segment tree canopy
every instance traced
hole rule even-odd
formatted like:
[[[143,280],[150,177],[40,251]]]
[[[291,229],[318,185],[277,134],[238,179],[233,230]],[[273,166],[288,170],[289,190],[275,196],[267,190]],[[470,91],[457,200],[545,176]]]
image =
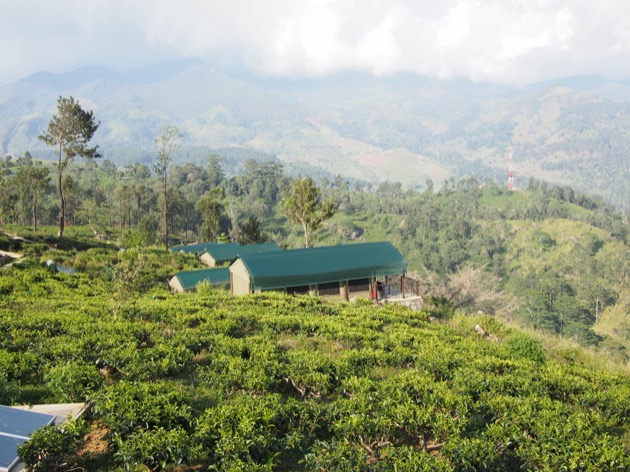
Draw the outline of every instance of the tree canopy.
[[[159,178],[162,185],[162,233],[165,249],[169,248],[169,239],[168,211],[169,207],[168,184],[168,174],[173,151],[178,147],[182,134],[176,126],[167,126],[162,128],[160,136],[154,140],[159,150],[157,158],[154,165],[154,169]]]
[[[305,177],[294,180],[280,203],[282,211],[289,220],[296,224],[301,224],[303,229],[305,241],[305,247],[310,247],[312,233],[322,226],[323,221],[332,217],[336,209],[335,205],[330,201],[322,201],[319,189],[310,177]]]
[[[98,146],[90,147],[89,143],[100,124],[95,119],[92,111],[85,111],[73,97],[65,98],[60,96],[57,105],[57,114],[52,117],[45,132],[39,136],[39,139],[48,145],[56,148],[58,160],[58,178],[57,185],[61,206],[58,235],[62,237],[65,225],[66,203],[63,186],[63,172],[69,162],[78,157],[89,159],[100,157],[98,151]]]

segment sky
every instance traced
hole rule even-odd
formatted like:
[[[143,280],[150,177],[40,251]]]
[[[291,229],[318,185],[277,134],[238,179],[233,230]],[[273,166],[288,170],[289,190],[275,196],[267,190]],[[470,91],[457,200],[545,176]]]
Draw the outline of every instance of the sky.
[[[411,72],[438,78],[466,77],[474,81],[517,85],[577,75],[599,75],[613,79],[630,79],[630,2],[624,0],[181,0],[0,0],[0,86],[40,71],[67,72],[80,67],[98,65],[123,70],[146,66],[156,62],[181,58],[198,58],[225,70],[239,70],[262,76],[294,78],[320,77],[348,70],[369,72],[378,75]]]

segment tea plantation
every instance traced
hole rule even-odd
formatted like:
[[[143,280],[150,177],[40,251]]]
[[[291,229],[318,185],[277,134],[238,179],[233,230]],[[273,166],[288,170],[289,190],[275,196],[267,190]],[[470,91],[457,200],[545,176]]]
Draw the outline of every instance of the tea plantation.
[[[41,262],[51,255],[46,253],[0,271],[0,404],[91,402],[88,417],[59,431],[42,429],[20,452],[33,469],[50,470],[78,467],[95,471],[133,470],[370,471],[401,470],[462,471],[581,471],[630,470],[630,378],[625,374],[593,365],[579,348],[563,345],[549,351],[537,339],[483,315],[442,317],[393,305],[379,307],[365,301],[332,305],[315,298],[269,293],[236,298],[204,286],[194,293],[171,295],[162,282],[165,273],[188,263],[179,256],[141,252],[125,254],[106,248],[55,253],[65,264],[82,269],[74,275],[59,272]],[[487,334],[480,337],[473,327],[479,323]]]

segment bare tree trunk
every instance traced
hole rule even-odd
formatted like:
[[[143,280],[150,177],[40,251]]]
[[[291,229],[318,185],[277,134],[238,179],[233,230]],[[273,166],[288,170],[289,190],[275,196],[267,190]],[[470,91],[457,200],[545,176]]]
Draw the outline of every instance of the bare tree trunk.
[[[63,148],[60,142],[58,153],[58,191],[61,205],[60,209],[59,226],[58,237],[62,237],[63,235],[65,224],[65,215],[66,205],[65,196],[63,192],[62,179],[63,172],[62,171],[62,158]]]
[[[169,234],[168,223],[168,210],[167,179],[167,175],[165,171],[163,179],[164,189],[164,200],[163,217],[163,221],[164,241],[165,249],[168,251],[169,246],[168,241]]]
[[[305,221],[302,221],[303,228],[304,232],[305,240],[305,248],[309,248],[310,247],[309,234],[308,227]]]
[[[32,220],[33,230],[36,231],[37,229],[37,196],[36,193],[33,199],[32,214]]]

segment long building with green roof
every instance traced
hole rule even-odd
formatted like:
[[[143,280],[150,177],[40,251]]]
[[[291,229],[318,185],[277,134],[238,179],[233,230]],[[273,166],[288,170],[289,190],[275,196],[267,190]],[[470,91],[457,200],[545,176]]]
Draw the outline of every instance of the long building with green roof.
[[[202,243],[187,245],[174,246],[169,249],[173,252],[182,252],[188,254],[196,254],[200,260],[210,267],[215,267],[234,262],[240,255],[283,250],[274,242],[246,245],[242,245],[238,243],[227,243],[207,242]]]
[[[248,245],[242,245],[235,243],[221,244],[206,248],[204,252],[200,254],[200,260],[210,267],[217,267],[225,264],[234,262],[237,258],[245,255],[278,251],[283,250],[274,242]]]
[[[230,267],[230,289],[233,294],[238,295],[269,290],[284,290],[294,293],[309,293],[338,296],[347,299],[354,292],[370,294],[375,287],[377,277],[396,275],[404,276],[407,269],[406,262],[398,250],[390,242],[377,242],[310,248],[241,255]]]
[[[228,266],[223,268],[217,268],[180,272],[175,274],[169,281],[169,285],[174,292],[183,292],[193,290],[195,290],[198,284],[205,281],[209,282],[214,287],[229,290],[230,282],[230,275]]]

